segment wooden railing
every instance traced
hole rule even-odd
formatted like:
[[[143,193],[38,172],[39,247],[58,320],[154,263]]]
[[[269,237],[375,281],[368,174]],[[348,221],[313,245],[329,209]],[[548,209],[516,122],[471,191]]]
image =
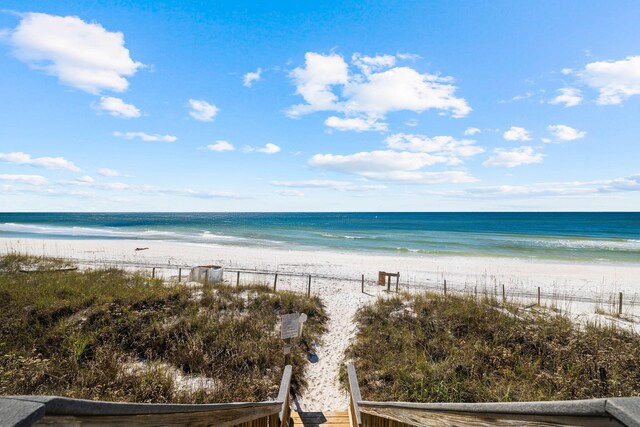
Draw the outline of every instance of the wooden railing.
[[[640,398],[619,398],[572,401],[500,403],[419,403],[397,402],[375,402],[362,400],[354,365],[348,364],[350,395],[351,427],[362,427],[457,426],[617,426],[640,427]]]
[[[145,404],[93,401],[49,396],[16,396],[0,397],[0,426],[20,427],[25,426],[92,426],[99,427],[146,426],[186,426],[253,427],[283,427],[289,424],[290,387],[292,374],[292,367],[288,364],[284,369],[278,396],[275,401],[216,404]]]

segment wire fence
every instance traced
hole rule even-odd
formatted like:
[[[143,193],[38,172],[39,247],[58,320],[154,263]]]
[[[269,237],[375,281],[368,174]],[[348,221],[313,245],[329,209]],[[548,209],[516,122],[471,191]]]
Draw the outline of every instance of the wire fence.
[[[427,291],[494,298],[498,300],[535,304],[545,304],[553,306],[568,306],[574,303],[593,304],[597,312],[621,315],[630,313],[640,306],[640,299],[638,293],[626,294],[619,292],[578,292],[555,288],[549,291],[538,286],[526,287],[503,282],[497,278],[484,276],[474,281],[453,281],[446,279],[441,272],[439,278],[428,278],[407,274],[399,277],[398,290],[413,292]],[[349,286],[359,287],[363,293],[374,285],[378,290],[380,285],[378,277],[371,278],[371,273],[349,276],[275,270],[225,267],[223,271],[223,281],[229,285],[246,284],[260,284],[286,290],[322,296],[322,287],[314,286],[319,281],[333,281]],[[145,272],[151,276],[176,281],[186,281],[193,266],[182,264],[154,264],[129,261],[87,260],[77,260],[81,265],[106,268],[122,268]],[[397,290],[394,282],[389,290]]]

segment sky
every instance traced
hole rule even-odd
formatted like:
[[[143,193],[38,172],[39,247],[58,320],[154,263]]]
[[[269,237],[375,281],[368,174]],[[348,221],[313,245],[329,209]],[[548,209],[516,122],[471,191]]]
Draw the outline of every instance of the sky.
[[[633,1],[394,1],[260,2],[238,1],[1,1],[0,6],[0,211],[581,211],[639,211],[640,202],[640,3]]]

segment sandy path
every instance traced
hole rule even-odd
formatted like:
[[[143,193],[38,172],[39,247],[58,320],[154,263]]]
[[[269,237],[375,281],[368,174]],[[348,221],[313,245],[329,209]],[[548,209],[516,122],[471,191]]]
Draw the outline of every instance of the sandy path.
[[[329,316],[328,331],[323,338],[323,344],[315,348],[318,362],[309,364],[305,372],[309,386],[298,399],[298,403],[302,411],[333,410],[346,410],[348,406],[348,396],[346,391],[340,389],[338,378],[340,366],[343,362],[344,352],[350,341],[356,333],[356,326],[353,321],[353,317],[359,307],[374,300],[375,296],[361,293],[356,296],[350,291],[339,287],[334,287],[328,295],[324,293],[321,297]],[[367,287],[367,292],[371,293],[376,292],[371,287]]]

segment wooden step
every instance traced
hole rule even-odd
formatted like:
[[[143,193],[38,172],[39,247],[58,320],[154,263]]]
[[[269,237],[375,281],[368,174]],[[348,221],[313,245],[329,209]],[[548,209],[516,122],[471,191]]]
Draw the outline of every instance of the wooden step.
[[[293,426],[302,427],[300,426],[309,427],[317,427],[321,426],[336,427],[350,427],[350,421],[348,411],[342,412],[292,412],[291,417],[293,421]]]

